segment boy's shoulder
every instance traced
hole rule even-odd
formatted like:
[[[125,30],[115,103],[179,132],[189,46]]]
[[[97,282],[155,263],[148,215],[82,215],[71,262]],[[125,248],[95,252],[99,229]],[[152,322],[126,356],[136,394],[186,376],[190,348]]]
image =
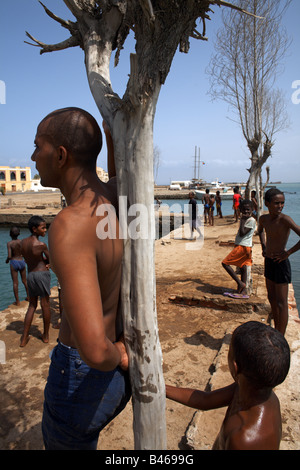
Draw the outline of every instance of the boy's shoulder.
[[[228,450],[275,450],[279,447],[281,435],[281,419],[279,402],[277,397],[273,391],[270,399],[258,406],[253,406],[248,410],[240,412],[231,416],[227,428],[228,435],[226,440]],[[259,429],[257,425],[260,421]]]
[[[31,242],[32,238],[33,237],[29,236],[21,240],[20,241],[22,245],[27,244],[29,242]]]
[[[262,214],[259,218],[259,223],[261,223],[262,224],[267,222],[270,218],[270,214],[268,213],[266,214]]]
[[[249,217],[246,221],[245,226],[247,223],[247,226],[252,226],[256,225],[256,220],[255,218],[251,216],[252,217]]]
[[[276,225],[279,223],[288,224],[290,225],[294,223],[293,219],[288,215],[283,213],[279,214],[276,218],[272,217],[271,216],[268,212],[268,214],[264,214],[260,216],[259,223],[264,224],[272,224]]]

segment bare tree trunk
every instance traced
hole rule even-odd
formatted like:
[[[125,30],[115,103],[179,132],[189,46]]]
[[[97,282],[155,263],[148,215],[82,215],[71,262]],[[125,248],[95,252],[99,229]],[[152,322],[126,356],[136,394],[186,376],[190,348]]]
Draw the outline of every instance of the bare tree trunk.
[[[265,163],[271,154],[272,142],[265,135],[265,141],[263,144],[263,153],[260,157],[259,152],[259,145],[258,140],[253,140],[250,142],[248,142],[248,146],[251,152],[251,167],[248,171],[250,173],[245,192],[245,196],[248,200],[250,197],[251,189],[255,188],[257,197],[258,207],[258,219],[262,213],[263,207],[263,200],[261,192],[261,183],[260,185],[262,167]]]
[[[153,207],[154,196],[153,165],[153,123],[155,102],[144,111],[140,110],[132,115],[125,121],[120,111],[114,120],[115,152],[120,202],[120,220],[122,233],[125,240],[122,282],[122,304],[125,338],[129,354],[130,366],[130,374],[133,397],[135,449],[166,449],[165,400],[165,388],[162,370],[162,355],[159,341],[156,311],[156,295],[154,253],[155,223]]]
[[[94,41],[95,35],[90,32],[85,49],[87,73],[92,94],[102,115],[107,121],[111,129],[114,145],[115,163],[117,174],[119,202],[120,202],[119,213],[122,235],[124,239],[124,251],[121,294],[122,311],[125,339],[129,357],[129,366],[133,403],[135,449],[166,449],[165,398],[165,388],[162,370],[162,356],[157,326],[154,252],[154,229],[155,223],[153,206],[154,198],[153,157],[153,123],[156,105],[160,89],[160,83],[155,87],[152,95],[141,101],[130,95],[130,85],[127,99],[120,100],[111,90],[105,57],[105,49],[101,51]],[[134,69],[130,73],[134,82]],[[132,65],[136,62],[133,56]]]
[[[260,165],[259,150],[260,141],[260,137],[256,135],[254,139],[248,140],[248,147],[251,153],[251,166],[249,170],[248,168],[249,173],[249,177],[247,183],[245,193],[245,198],[250,200],[250,193],[253,188],[257,186],[257,182],[259,181],[260,169],[261,169]]]

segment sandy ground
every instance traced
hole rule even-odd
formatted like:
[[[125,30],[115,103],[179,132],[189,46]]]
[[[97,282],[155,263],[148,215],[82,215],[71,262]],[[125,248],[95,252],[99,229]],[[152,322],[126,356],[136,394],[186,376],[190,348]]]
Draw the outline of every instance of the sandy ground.
[[[216,219],[214,227],[205,227],[205,241],[202,249],[187,249],[192,246],[197,247],[197,242],[172,237],[156,241],[157,302],[159,333],[163,354],[163,367],[165,381],[170,384],[204,389],[209,386],[213,388],[232,383],[227,367],[227,352],[231,333],[240,324],[251,319],[266,322],[269,310],[264,283],[261,252],[258,238],[254,237],[253,259],[253,293],[248,300],[229,299],[222,294],[225,290],[235,289],[235,285],[222,268],[220,262],[231,249],[230,243],[235,237],[237,226],[230,216],[223,219]],[[31,330],[31,339],[25,348],[20,349],[19,344],[27,302],[23,301],[20,307],[12,306],[0,313],[0,339],[6,344],[6,363],[0,365],[1,418],[0,423],[0,449],[26,449],[43,450],[41,427],[43,392],[49,365],[49,353],[56,343],[58,330],[50,327],[50,342],[46,345],[40,339],[42,328],[41,310],[37,310]],[[213,411],[202,413],[167,400],[166,412],[167,446],[168,450],[191,449],[211,449],[226,410]],[[290,293],[290,318],[286,336],[292,350],[292,364],[288,379],[276,389],[281,403],[283,422],[282,449],[300,449],[299,403],[300,327],[292,287]],[[101,433],[98,448],[108,450],[131,450],[135,448],[132,427],[132,408],[130,403],[123,412]],[[58,316],[57,288],[53,288],[51,297],[52,325],[56,323]],[[54,209],[49,201],[49,212]]]

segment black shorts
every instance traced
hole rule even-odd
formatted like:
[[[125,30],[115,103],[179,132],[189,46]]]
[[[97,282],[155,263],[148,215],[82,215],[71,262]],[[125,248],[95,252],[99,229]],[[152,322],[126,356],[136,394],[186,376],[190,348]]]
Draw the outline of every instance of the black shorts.
[[[46,296],[50,296],[51,292],[50,288],[51,282],[51,274],[49,270],[45,271],[32,271],[28,273],[27,280],[28,289],[29,297],[38,297],[38,296],[42,298]]]
[[[291,267],[289,259],[287,259],[281,262],[275,262],[273,259],[265,257],[265,270],[264,274],[266,278],[276,283],[281,284],[291,283]]]

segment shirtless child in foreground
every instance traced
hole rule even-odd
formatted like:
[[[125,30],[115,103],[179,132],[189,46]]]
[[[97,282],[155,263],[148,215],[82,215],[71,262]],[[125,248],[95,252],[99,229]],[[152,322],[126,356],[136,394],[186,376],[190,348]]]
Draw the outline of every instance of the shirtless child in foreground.
[[[208,392],[186,388],[178,388],[166,384],[166,397],[187,406],[205,411],[228,406],[222,426],[213,446],[212,450],[278,450],[281,440],[282,426],[279,401],[272,389],[284,381],[289,369],[290,361],[290,352],[288,344],[283,335],[273,328],[260,322],[250,321],[240,326],[233,332],[228,357],[228,364],[234,383],[226,387]]]
[[[265,195],[265,204],[270,214],[263,214],[259,219],[258,231],[262,248],[262,253],[265,258],[265,274],[268,297],[271,307],[271,316],[274,320],[275,328],[279,330],[283,335],[285,333],[288,321],[288,285],[291,281],[291,270],[289,256],[300,249],[300,241],[288,250],[286,248],[291,229],[300,236],[300,227],[287,215],[282,213],[285,201],[284,194],[276,188],[270,188]]]

